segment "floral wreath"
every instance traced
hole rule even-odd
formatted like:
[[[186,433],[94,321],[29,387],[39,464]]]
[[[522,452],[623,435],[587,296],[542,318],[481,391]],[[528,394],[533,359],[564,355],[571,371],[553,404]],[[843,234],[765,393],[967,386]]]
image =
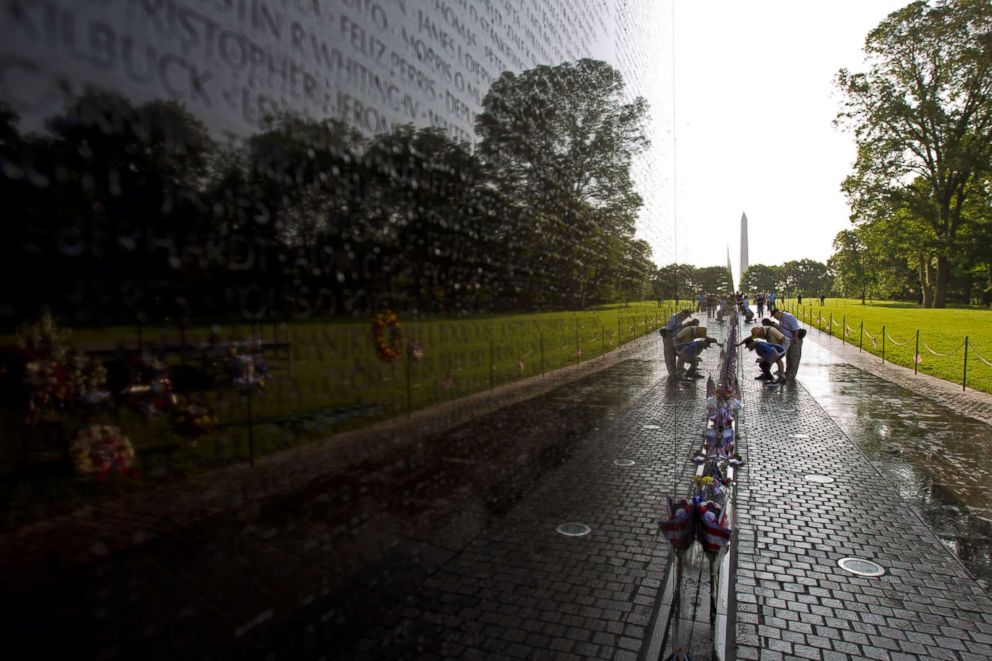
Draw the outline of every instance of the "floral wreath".
[[[390,309],[376,315],[373,321],[372,328],[373,340],[376,352],[380,359],[386,362],[394,362],[402,355],[403,347],[401,328],[397,316]]]

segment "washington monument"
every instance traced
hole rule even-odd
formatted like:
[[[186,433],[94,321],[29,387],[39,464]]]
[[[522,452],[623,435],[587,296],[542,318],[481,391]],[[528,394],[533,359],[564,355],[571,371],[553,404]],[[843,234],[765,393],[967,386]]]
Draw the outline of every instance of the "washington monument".
[[[739,285],[742,289],[743,277],[749,266],[748,249],[748,243],[747,220],[746,213],[742,213],[741,222],[740,248],[739,279],[740,277]]]

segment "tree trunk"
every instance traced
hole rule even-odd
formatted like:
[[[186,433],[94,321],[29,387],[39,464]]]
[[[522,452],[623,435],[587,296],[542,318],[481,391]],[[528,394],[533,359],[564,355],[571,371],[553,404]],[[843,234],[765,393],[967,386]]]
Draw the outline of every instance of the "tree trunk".
[[[946,255],[941,254],[937,256],[936,275],[936,283],[933,306],[935,308],[942,308],[946,307],[946,296],[950,273],[950,268],[948,259]]]
[[[929,261],[921,254],[919,258],[918,273],[923,308],[928,308],[932,306],[932,301],[931,266]]]

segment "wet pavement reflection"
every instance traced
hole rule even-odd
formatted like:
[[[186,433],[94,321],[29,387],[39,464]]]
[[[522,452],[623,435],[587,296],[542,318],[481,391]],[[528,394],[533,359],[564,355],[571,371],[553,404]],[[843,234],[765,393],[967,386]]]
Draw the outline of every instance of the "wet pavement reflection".
[[[939,537],[977,578],[992,582],[992,462],[988,451],[992,443],[992,426],[957,413],[945,406],[852,366],[816,342],[807,341],[799,381],[895,488],[893,497],[901,497],[918,512]]]

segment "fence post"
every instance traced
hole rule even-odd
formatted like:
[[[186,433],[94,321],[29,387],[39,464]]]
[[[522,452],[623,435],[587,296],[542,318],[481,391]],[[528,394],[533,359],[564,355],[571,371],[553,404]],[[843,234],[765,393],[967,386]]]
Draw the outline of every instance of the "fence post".
[[[818,311],[817,326],[818,331],[821,336],[822,336],[822,310]]]
[[[882,359],[883,365],[885,361],[886,347],[886,327],[883,323],[882,332]]]
[[[411,371],[411,364],[412,360],[409,348],[406,352],[405,368],[406,386],[406,401],[407,417],[410,417],[412,410],[412,404]]]
[[[859,353],[863,352],[862,351],[863,341],[863,328],[864,324],[863,319],[860,323],[859,328]]]
[[[918,328],[916,331],[915,347],[914,362],[914,375],[918,373],[919,354],[919,350],[920,332]]]
[[[606,351],[605,346],[605,326],[601,326],[601,356],[605,356]]]
[[[966,391],[967,371],[967,364],[969,345],[969,338],[970,337],[966,336],[964,346],[964,365],[962,385],[962,391],[965,392]]]
[[[579,325],[576,319],[575,331],[576,347],[576,364],[581,363],[581,352],[579,334]]]
[[[489,381],[489,387],[491,391],[494,386],[494,374],[495,370],[494,359],[494,341],[493,334],[490,328],[490,358]]]
[[[252,390],[247,390],[247,405],[248,427],[249,457],[250,467],[254,468],[255,464],[254,457],[253,421],[252,400]]]
[[[829,314],[828,327],[828,334],[830,337],[830,339],[833,339],[833,327],[832,310]]]
[[[544,348],[543,331],[539,331],[540,352],[541,364],[541,374],[543,375],[545,372],[545,355]]]
[[[622,335],[621,320],[619,314],[617,318],[618,336],[617,343],[618,349],[619,347],[622,339]]]
[[[847,326],[846,321],[846,315],[844,315],[842,322],[842,330],[841,334],[842,346],[846,345]]]

